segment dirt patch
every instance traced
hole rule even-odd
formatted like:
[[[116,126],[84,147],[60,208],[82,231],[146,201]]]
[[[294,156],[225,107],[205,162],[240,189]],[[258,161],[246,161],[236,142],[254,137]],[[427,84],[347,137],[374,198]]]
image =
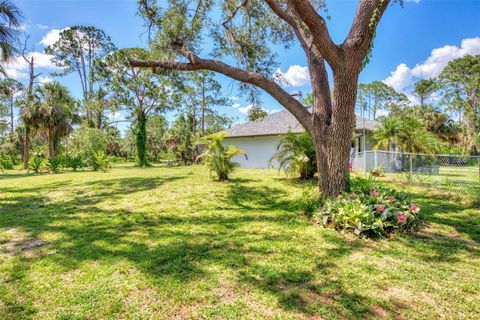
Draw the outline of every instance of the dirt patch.
[[[41,239],[28,239],[29,235],[25,232],[16,228],[11,228],[1,233],[0,244],[0,254],[8,258],[12,257],[20,253],[23,253],[28,256],[34,256],[37,248],[43,247],[47,242]]]

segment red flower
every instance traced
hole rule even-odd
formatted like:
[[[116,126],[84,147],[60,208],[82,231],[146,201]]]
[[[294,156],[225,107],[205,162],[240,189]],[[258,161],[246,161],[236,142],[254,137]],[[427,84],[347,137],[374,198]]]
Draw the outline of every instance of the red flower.
[[[352,193],[351,195],[350,193],[350,198],[355,198],[358,196],[354,193]]]
[[[398,215],[397,217],[397,221],[402,223],[406,221],[407,219],[408,218],[404,215]]]
[[[375,205],[375,210],[381,212],[383,212],[385,210],[385,206],[381,205]]]
[[[411,211],[413,212],[417,212],[421,209],[415,204],[411,204],[410,207]]]
[[[372,196],[378,196],[379,194],[379,192],[374,189],[370,192],[371,197]]]

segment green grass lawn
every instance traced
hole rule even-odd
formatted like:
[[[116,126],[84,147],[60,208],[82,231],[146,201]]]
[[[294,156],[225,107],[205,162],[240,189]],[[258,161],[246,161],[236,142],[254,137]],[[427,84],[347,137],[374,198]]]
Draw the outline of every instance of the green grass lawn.
[[[238,170],[230,183],[213,182],[204,167],[153,168],[143,169],[121,167],[105,172],[84,172],[43,175],[28,175],[13,171],[0,175],[0,319],[327,319],[395,318],[400,319],[478,319],[480,315],[480,212],[421,189],[409,189],[416,202],[421,205],[426,226],[416,234],[405,238],[395,237],[385,240],[364,240],[319,227],[294,211],[291,203],[307,185],[289,181],[275,171]]]

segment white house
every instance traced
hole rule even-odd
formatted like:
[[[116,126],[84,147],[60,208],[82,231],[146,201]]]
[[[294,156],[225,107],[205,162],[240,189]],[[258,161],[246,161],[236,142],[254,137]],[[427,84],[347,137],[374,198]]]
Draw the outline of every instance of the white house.
[[[241,167],[250,168],[269,168],[272,156],[278,151],[278,147],[283,135],[289,132],[302,133],[304,129],[292,114],[286,110],[272,113],[259,120],[247,122],[242,124],[236,125],[227,130],[228,134],[224,141],[224,145],[234,145],[246,152],[247,157],[241,156],[236,156],[233,160],[240,163]],[[352,148],[352,152],[360,152],[364,150],[371,150],[372,146],[371,131],[380,124],[376,121],[356,116],[356,133]],[[363,138],[365,132],[365,139]]]

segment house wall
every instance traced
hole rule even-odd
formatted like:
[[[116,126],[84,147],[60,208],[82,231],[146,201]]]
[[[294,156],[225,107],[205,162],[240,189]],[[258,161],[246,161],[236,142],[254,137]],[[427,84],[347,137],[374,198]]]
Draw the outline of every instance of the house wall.
[[[270,167],[278,168],[278,164],[273,162],[271,167],[269,162],[272,157],[277,151],[278,146],[283,136],[265,136],[243,137],[238,137],[226,138],[223,143],[225,146],[232,145],[244,150],[247,155],[248,160],[242,155],[234,157],[232,160],[236,162],[240,163],[241,167],[248,168],[272,168]],[[353,142],[355,146],[352,150],[352,155],[357,152],[362,152],[365,150],[371,150],[374,143],[371,133],[367,133],[365,138],[366,145],[365,149],[363,145],[363,136],[354,138]]]
[[[223,143],[225,146],[234,145],[238,148],[243,149],[247,155],[247,160],[244,155],[236,156],[231,160],[240,163],[240,167],[249,168],[269,168],[269,162],[272,157],[277,151],[278,146],[281,140],[281,136],[257,136],[255,137],[250,137],[226,138]],[[272,166],[278,168],[277,163]]]

